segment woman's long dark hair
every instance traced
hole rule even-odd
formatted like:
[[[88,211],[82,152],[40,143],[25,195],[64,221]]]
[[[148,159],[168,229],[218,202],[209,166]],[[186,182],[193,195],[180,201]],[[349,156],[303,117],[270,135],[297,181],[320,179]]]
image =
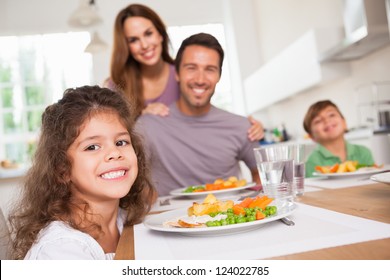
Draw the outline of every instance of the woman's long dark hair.
[[[162,59],[169,64],[175,63],[169,53],[169,38],[166,27],[160,17],[153,10],[146,6],[138,4],[131,4],[119,12],[115,20],[114,29],[113,49],[111,59],[111,66],[110,75],[112,80],[115,85],[115,90],[120,91],[127,97],[136,105],[137,117],[145,106],[144,102],[142,82],[140,68],[140,63],[134,59],[130,53],[123,26],[126,19],[132,17],[142,17],[151,21],[163,39],[162,42]]]

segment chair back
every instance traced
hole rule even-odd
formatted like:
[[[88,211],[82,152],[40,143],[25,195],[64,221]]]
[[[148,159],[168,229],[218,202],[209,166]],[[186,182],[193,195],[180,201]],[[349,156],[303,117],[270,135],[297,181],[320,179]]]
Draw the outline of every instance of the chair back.
[[[8,259],[9,256],[8,256],[10,241],[10,235],[8,226],[5,218],[1,209],[0,207],[0,260],[4,260]]]

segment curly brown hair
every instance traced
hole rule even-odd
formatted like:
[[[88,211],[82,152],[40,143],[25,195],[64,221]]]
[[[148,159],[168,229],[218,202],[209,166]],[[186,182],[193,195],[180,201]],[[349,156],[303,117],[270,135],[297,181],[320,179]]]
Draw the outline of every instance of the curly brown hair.
[[[166,27],[164,23],[157,13],[148,7],[140,4],[131,4],[120,11],[116,17],[114,25],[114,31],[113,48],[111,58],[111,68],[110,72],[111,78],[114,84],[115,90],[120,91],[126,95],[131,100],[135,103],[138,116],[145,107],[144,101],[140,67],[140,63],[134,59],[130,53],[123,26],[126,19],[133,17],[142,17],[151,21],[162,37],[162,60],[172,65],[175,62],[169,53],[169,44],[170,42]]]
[[[71,183],[70,179],[71,163],[67,153],[70,146],[80,133],[81,125],[94,114],[108,111],[117,113],[121,122],[129,132],[138,162],[138,175],[128,194],[120,199],[119,206],[127,212],[126,225],[131,225],[141,222],[150,209],[153,199],[157,195],[150,178],[149,170],[140,137],[134,131],[134,113],[128,101],[120,94],[109,89],[96,86],[86,86],[68,89],[64,92],[63,98],[56,103],[47,107],[42,116],[42,122],[41,133],[31,167],[26,175],[21,199],[12,211],[10,217],[10,222],[12,234],[12,259],[23,259],[35,241],[39,232],[54,220],[66,222],[76,229],[89,233],[102,230],[100,226],[88,220],[81,223],[73,214],[76,209],[83,211],[83,218],[87,219],[89,208],[86,202],[76,201],[71,194]]]

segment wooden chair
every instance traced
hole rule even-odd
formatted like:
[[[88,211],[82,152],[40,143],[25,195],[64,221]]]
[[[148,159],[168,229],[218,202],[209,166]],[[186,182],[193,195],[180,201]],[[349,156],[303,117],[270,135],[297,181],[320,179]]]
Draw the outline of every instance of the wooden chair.
[[[9,258],[8,253],[9,246],[10,240],[10,235],[8,226],[5,218],[1,209],[0,207],[0,260],[4,260]]]

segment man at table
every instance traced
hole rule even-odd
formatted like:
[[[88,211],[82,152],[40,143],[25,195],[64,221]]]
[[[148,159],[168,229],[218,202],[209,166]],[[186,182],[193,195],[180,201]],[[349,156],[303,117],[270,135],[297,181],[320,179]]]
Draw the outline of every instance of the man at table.
[[[148,114],[142,115],[137,122],[137,128],[144,138],[144,145],[151,164],[151,171],[153,180],[160,196],[168,195],[171,190],[198,184],[211,183],[218,178],[226,178],[240,175],[239,161],[243,161],[251,171],[253,181],[260,183],[253,151],[253,148],[258,147],[258,143],[250,141],[245,133],[251,125],[245,117],[239,116],[214,107],[210,102],[221,75],[224,52],[217,39],[208,34],[200,33],[191,36],[184,40],[177,54],[175,63],[176,71],[181,93],[178,101],[170,105],[170,114],[164,117]]]

